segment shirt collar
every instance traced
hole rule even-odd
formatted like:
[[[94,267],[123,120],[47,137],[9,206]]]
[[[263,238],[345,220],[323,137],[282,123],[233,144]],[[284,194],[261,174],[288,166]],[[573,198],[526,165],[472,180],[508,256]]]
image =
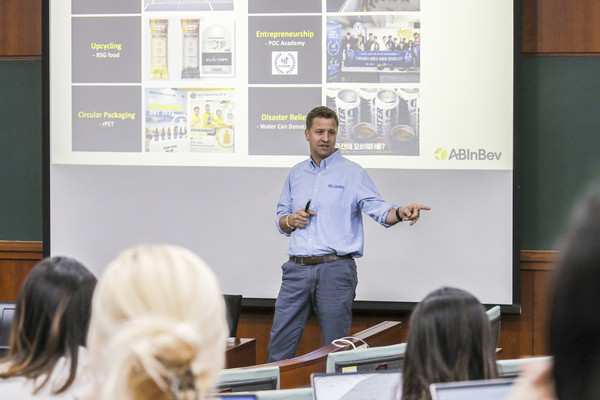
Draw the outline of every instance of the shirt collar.
[[[310,163],[311,166],[313,170],[317,168],[327,168],[332,166],[339,161],[342,157],[341,152],[336,148],[333,154],[322,160],[320,166],[319,166],[313,161],[312,157],[309,157]]]

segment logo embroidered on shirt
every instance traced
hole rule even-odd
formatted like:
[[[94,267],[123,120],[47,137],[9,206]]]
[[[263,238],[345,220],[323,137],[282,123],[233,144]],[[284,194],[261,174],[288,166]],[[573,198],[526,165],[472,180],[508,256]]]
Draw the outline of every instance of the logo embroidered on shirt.
[[[342,185],[338,185],[328,184],[329,189],[330,188],[337,189],[344,189],[346,188]]]

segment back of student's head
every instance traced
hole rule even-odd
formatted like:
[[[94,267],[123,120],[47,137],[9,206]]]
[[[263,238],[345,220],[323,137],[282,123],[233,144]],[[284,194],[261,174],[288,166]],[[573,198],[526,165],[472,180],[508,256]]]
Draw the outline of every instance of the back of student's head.
[[[495,353],[490,324],[484,308],[477,298],[465,291],[453,288],[441,288],[430,293],[414,309],[409,322],[409,333],[403,369],[403,378],[402,399],[430,399],[429,388],[431,383],[447,382],[493,378],[497,376]]]
[[[554,376],[558,398],[562,400],[576,399],[581,400],[600,398],[600,225],[600,184],[596,183],[577,212],[563,240],[553,287],[550,305],[550,343],[551,351],[554,356]]]
[[[171,399],[189,393],[201,395],[213,386],[224,363],[227,331],[223,299],[216,277],[208,266],[193,253],[181,247],[162,245],[136,247],[120,254],[106,269],[100,279],[94,298],[89,340],[98,381],[95,393],[98,399]]]
[[[36,380],[36,389],[41,389],[49,380],[59,360],[63,357],[67,360],[69,368],[64,380],[50,390],[55,393],[62,393],[75,381],[79,356],[79,347],[85,345],[90,318],[92,296],[97,280],[79,261],[66,257],[52,257],[41,260],[29,274],[20,290],[16,303],[15,312],[11,326],[8,355],[4,360],[6,367],[0,377],[5,378],[20,376]]]

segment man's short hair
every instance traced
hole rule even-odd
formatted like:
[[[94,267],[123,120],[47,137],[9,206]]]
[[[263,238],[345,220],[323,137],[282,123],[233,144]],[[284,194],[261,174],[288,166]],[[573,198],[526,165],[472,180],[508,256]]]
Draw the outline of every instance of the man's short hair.
[[[325,106],[319,106],[314,108],[307,114],[306,119],[306,130],[310,130],[313,124],[314,118],[334,119],[337,128],[339,125],[339,120],[337,115],[335,111]]]

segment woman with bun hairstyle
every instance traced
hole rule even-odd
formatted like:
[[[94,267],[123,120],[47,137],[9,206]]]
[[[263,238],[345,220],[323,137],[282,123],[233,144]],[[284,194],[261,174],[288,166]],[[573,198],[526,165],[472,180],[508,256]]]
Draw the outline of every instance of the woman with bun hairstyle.
[[[184,248],[165,245],[147,245],[126,250],[110,263],[100,279],[93,301],[93,314],[90,328],[89,343],[96,385],[88,397],[101,400],[116,399],[136,400],[147,399],[200,399],[214,387],[220,371],[224,365],[227,331],[223,298],[215,275],[199,257]]]
[[[92,297],[97,280],[92,273],[76,260],[66,257],[51,257],[40,261],[27,276],[19,292],[11,325],[8,354],[0,362],[0,398],[12,399],[72,398],[84,387],[90,383],[87,368],[88,357],[85,347],[90,318]]]

